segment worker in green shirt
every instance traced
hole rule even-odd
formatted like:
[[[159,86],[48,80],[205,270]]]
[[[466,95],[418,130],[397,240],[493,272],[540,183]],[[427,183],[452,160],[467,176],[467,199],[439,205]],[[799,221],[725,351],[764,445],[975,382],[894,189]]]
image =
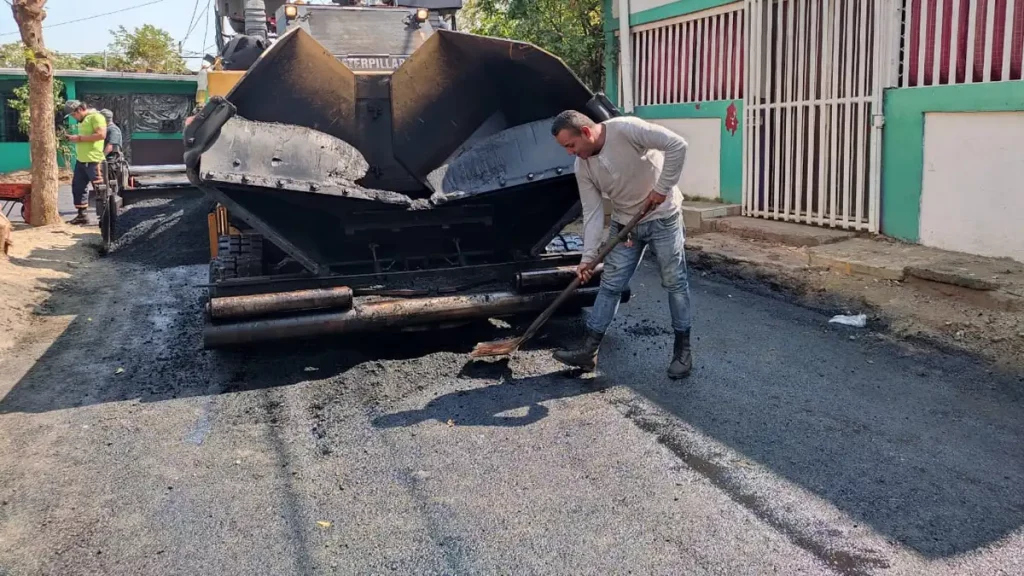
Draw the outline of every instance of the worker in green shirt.
[[[90,184],[99,178],[99,164],[105,160],[104,145],[106,134],[106,120],[100,112],[77,100],[69,100],[65,106],[65,111],[78,122],[78,133],[70,136],[68,140],[76,145],[76,163],[72,183],[73,201],[79,214],[69,223],[76,224],[89,224],[87,212],[89,205],[87,190]]]

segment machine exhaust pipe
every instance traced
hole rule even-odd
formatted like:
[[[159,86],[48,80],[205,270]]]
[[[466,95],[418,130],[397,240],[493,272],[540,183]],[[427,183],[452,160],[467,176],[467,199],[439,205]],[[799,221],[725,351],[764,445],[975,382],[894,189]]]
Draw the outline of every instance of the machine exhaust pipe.
[[[286,339],[333,335],[404,328],[420,324],[454,322],[542,311],[561,294],[557,290],[530,294],[518,294],[506,292],[381,301],[358,305],[347,311],[311,314],[280,318],[250,320],[231,324],[209,325],[204,329],[204,347],[208,349],[226,346],[248,344]],[[563,310],[591,306],[600,288],[586,288],[576,291],[563,306]],[[623,293],[623,302],[628,301],[630,294],[628,290]]]
[[[351,307],[354,292],[347,286],[326,288],[226,297],[213,298],[209,301],[208,310],[210,317],[215,320],[232,320],[252,318],[280,313],[328,309],[346,309]]]
[[[518,292],[532,292],[546,289],[563,288],[573,281],[576,276],[577,266],[563,266],[559,267],[539,270],[524,271],[516,274],[516,287]],[[603,263],[596,266],[592,279],[584,286],[586,287],[598,285],[604,267]]]
[[[266,8],[264,0],[245,0],[244,11],[244,33],[248,36],[258,37],[264,40],[267,40],[267,23]]]

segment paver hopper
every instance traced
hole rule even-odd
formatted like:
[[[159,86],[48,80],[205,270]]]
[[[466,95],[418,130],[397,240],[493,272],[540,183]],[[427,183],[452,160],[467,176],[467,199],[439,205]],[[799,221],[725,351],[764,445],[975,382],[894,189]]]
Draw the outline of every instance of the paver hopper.
[[[300,26],[287,31],[264,52],[225,98],[213,97],[187,127],[185,160],[190,180],[226,209],[241,234],[221,237],[218,255],[211,263],[210,316],[204,339],[208,347],[294,337],[369,330],[438,326],[475,319],[542,310],[571,278],[571,267],[579,262],[578,245],[559,236],[565,225],[580,214],[572,159],[550,135],[551,118],[564,109],[577,109],[600,121],[618,113],[603,95],[591,93],[559,59],[529,44],[445,30],[432,31],[395,71],[354,70]],[[593,303],[594,284],[581,288],[572,301],[577,308]]]

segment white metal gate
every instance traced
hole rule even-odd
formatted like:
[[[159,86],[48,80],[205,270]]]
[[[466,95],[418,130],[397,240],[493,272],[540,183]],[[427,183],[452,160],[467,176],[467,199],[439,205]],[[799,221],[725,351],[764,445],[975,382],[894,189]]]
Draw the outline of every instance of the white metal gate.
[[[893,19],[889,0],[746,0],[747,35],[744,106],[743,214],[747,215],[876,232],[879,226],[881,122],[883,76],[887,74],[890,32]]]

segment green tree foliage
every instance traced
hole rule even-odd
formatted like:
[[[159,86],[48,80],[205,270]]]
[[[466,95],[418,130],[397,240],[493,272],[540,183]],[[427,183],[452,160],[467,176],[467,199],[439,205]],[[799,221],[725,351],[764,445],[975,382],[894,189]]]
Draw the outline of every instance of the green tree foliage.
[[[64,166],[70,166],[72,155],[71,144],[68,139],[69,133],[67,127],[59,119],[63,118],[65,100],[64,93],[65,87],[62,81],[54,78],[53,85],[53,97],[55,116],[59,121],[55,127],[57,140],[57,152],[64,161]],[[13,90],[14,99],[8,99],[8,105],[18,113],[18,129],[25,134],[29,134],[31,123],[31,118],[29,102],[29,87],[27,83]]]
[[[168,32],[149,24],[129,31],[123,26],[111,31],[113,38],[108,50],[117,55],[108,59],[108,67],[114,70],[130,72],[144,72],[172,74],[189,72],[184,60],[177,51],[176,43]]]
[[[26,58],[26,47],[20,42],[10,42],[12,43],[0,44],[0,67],[5,68],[13,68],[24,69]],[[86,68],[80,59],[74,56],[52,52],[53,60],[55,68],[59,70],[78,70]]]
[[[169,33],[152,25],[147,24],[130,31],[123,26],[110,31],[113,38],[107,49],[107,58],[102,54],[90,54],[79,57],[52,52],[54,65],[57,70],[103,69],[128,72],[144,72],[176,74],[189,72],[184,59],[178,53],[176,43]],[[0,44],[0,68],[24,68],[27,53],[24,45],[20,42]]]
[[[593,90],[600,90],[604,83],[604,40],[602,27],[601,0],[467,0],[461,16],[467,30],[474,33],[530,42],[558,56]]]
[[[106,65],[104,57],[102,54],[88,54],[90,55],[85,55],[80,58],[80,62],[84,70],[85,69],[97,69],[104,70]]]

